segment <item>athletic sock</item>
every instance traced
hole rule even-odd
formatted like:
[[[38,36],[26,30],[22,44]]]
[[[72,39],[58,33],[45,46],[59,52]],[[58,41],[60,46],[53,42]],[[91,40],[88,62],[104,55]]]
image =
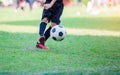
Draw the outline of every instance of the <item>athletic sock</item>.
[[[44,36],[44,33],[47,23],[43,22],[40,23],[39,34],[40,36]]]
[[[45,41],[47,41],[47,40],[50,36],[50,31],[52,27],[50,27],[46,30],[45,35]]]

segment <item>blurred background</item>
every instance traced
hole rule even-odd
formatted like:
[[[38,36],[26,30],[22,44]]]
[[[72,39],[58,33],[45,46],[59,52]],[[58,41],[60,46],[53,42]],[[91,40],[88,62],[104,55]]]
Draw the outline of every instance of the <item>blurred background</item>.
[[[100,29],[105,29],[120,30],[119,27],[119,22],[120,10],[120,0],[64,0],[64,4],[65,6],[64,11],[62,17],[62,23],[65,27],[82,28],[91,28],[93,29],[94,27]],[[43,2],[46,0],[0,0],[0,24],[10,24],[10,22],[15,22],[10,25],[16,25],[20,24],[25,26],[27,25],[31,25],[38,26],[40,21],[43,7],[42,8],[41,2]],[[94,20],[98,20],[98,22],[96,21]],[[89,19],[88,21],[86,20]],[[94,25],[94,21],[95,23]],[[114,19],[115,18],[117,19]],[[110,19],[112,20],[109,20]],[[103,23],[105,24],[102,24]],[[106,25],[107,24],[109,25]]]
[[[104,11],[108,9],[109,8],[113,9],[114,11],[119,9],[120,7],[120,0],[64,0],[64,5],[67,6],[75,6],[82,7],[86,7],[86,11],[91,13],[92,14],[97,14],[101,12],[99,9],[103,8],[104,10]],[[7,7],[15,8],[15,10],[16,12],[19,7],[23,10],[25,10],[26,7],[29,7],[30,9],[31,10],[35,8],[37,8],[41,7],[41,4],[40,3],[46,0],[0,0],[0,7],[8,8]],[[78,13],[79,15],[79,12]]]

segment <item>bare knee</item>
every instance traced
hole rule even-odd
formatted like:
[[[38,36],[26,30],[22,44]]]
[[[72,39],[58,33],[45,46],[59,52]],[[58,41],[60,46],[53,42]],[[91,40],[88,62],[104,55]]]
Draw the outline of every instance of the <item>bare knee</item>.
[[[42,22],[48,23],[48,18],[44,18],[43,17]]]
[[[51,25],[51,27],[58,25],[57,24],[52,22]]]

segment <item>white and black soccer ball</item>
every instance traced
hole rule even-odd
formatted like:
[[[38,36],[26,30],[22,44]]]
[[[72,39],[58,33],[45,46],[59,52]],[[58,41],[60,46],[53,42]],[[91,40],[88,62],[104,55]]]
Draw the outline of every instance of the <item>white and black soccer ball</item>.
[[[53,40],[57,41],[61,41],[65,38],[66,34],[66,31],[64,27],[60,25],[57,25],[53,27],[52,28],[50,32],[50,36],[51,36]]]

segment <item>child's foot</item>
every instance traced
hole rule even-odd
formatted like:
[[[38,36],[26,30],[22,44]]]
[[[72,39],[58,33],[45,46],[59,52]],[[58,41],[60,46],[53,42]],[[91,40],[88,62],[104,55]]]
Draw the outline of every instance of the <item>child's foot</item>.
[[[42,44],[37,42],[37,43],[36,47],[42,49],[48,50],[48,47]]]
[[[40,37],[39,41],[40,43],[37,42],[36,48],[37,46],[37,48],[46,49],[47,51],[48,47],[46,46],[45,45],[45,37],[43,36],[41,37]]]

